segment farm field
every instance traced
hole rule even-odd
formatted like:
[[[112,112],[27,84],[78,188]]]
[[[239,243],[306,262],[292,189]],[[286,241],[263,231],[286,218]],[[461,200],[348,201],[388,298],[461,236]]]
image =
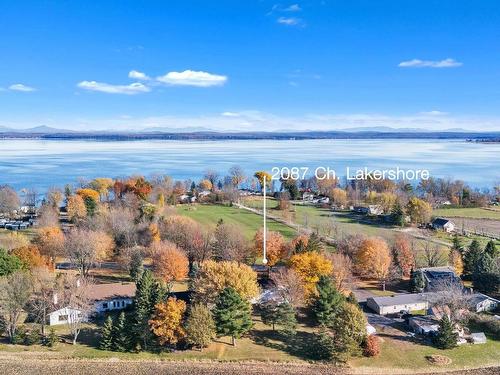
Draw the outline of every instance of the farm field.
[[[440,209],[435,209],[433,212],[433,216],[456,217],[470,218],[481,219],[487,219],[500,220],[500,209],[471,208],[442,208]]]

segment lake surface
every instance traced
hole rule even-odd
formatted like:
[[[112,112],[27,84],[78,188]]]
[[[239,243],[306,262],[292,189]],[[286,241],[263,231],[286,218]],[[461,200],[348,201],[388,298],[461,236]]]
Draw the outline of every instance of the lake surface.
[[[263,140],[241,141],[178,141],[156,140],[134,141],[0,140],[0,184],[8,184],[18,189],[33,187],[42,192],[50,186],[62,186],[67,183],[73,183],[82,177],[88,179],[105,176],[116,177],[141,174],[147,176],[154,174],[167,174],[176,179],[199,179],[208,168],[217,170],[223,176],[232,165],[239,165],[249,174],[259,170],[269,170],[273,167],[309,167],[312,171],[317,167],[329,167],[336,170],[338,175],[344,176],[346,167],[384,169],[388,168],[427,169],[433,177],[446,177],[463,180],[475,187],[490,188],[500,181],[500,144],[485,144],[443,140],[289,140],[283,141]]]

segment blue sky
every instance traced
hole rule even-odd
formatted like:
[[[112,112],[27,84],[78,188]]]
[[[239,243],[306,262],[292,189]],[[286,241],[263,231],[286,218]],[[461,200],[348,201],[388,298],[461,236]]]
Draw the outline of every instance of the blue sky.
[[[500,3],[496,1],[369,1],[242,1],[0,1],[0,126],[19,128],[43,125],[74,129],[122,129],[204,127],[221,130],[333,129],[372,126],[417,127],[429,129],[462,128],[477,130],[500,130]]]

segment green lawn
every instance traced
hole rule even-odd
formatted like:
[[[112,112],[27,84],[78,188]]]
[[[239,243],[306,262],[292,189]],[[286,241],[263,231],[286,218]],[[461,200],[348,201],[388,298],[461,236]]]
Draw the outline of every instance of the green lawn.
[[[263,221],[261,216],[239,208],[219,205],[199,204],[195,205],[185,205],[177,206],[177,213],[190,217],[206,227],[210,228],[214,228],[220,219],[227,223],[239,225],[242,229],[245,236],[249,239],[253,238],[255,232],[263,226]],[[290,239],[296,236],[296,231],[285,225],[268,219],[267,224],[268,230],[280,232],[285,238]]]
[[[481,219],[491,219],[500,220],[500,210],[489,209],[479,208],[443,208],[439,209],[435,209],[433,212],[433,216],[456,217],[472,218]]]

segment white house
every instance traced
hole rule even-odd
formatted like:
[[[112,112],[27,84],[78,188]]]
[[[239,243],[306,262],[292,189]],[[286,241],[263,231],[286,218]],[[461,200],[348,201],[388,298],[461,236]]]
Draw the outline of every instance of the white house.
[[[500,301],[481,293],[472,294],[469,302],[473,311],[478,312],[492,311],[496,309],[500,305]]]
[[[122,310],[133,303],[133,299],[136,291],[136,285],[133,283],[111,283],[107,284],[98,284],[92,287],[91,294],[90,296],[94,306],[91,315],[101,314],[109,311],[118,310]],[[88,316],[82,317],[80,311],[66,307],[61,307],[49,314],[49,325],[65,324],[69,322],[73,319],[82,319],[82,321],[88,321]],[[57,296],[54,296],[54,302],[57,307]]]
[[[381,315],[397,314],[403,312],[407,312],[409,313],[417,311],[426,310],[429,308],[429,296],[425,293],[417,293],[415,294],[400,294],[384,297],[373,297],[367,298],[366,305],[371,309]]]

